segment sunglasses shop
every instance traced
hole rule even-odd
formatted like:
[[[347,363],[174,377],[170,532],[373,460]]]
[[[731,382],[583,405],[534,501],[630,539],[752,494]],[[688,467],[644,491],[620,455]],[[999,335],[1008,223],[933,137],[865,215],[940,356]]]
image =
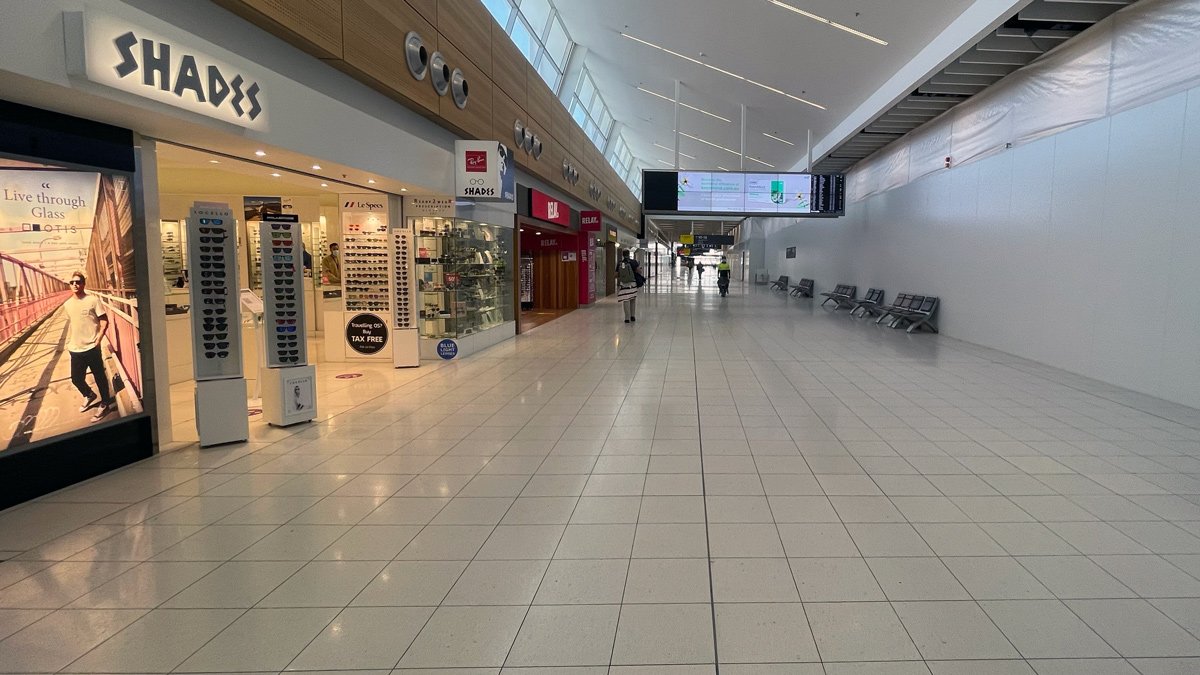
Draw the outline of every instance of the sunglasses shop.
[[[56,50],[60,58],[14,60],[0,64],[0,88],[13,102],[0,100],[0,509],[173,447],[199,442],[202,448],[264,436],[267,425],[282,427],[316,419],[337,386],[354,387],[334,377],[347,370],[369,377],[419,365],[424,358],[453,358],[514,334],[514,243],[511,211],[497,215],[459,198],[405,212],[409,195],[454,195],[452,136],[429,119],[398,107],[383,118],[362,112],[378,105],[378,94],[345,77],[335,96],[302,83],[307,71],[284,75],[261,64],[291,64],[295,48],[267,39],[236,54],[183,28],[241,29],[242,21],[207,3],[178,3],[164,19],[115,0],[101,11],[79,12],[65,0],[19,4],[0,26],[0,36],[16,50]]]

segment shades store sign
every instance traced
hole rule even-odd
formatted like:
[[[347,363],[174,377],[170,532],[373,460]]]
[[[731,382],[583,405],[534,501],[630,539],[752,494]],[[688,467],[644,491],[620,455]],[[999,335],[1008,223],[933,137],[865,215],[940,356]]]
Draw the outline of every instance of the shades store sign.
[[[69,74],[81,76],[93,82],[238,126],[259,130],[267,130],[267,96],[256,76],[179,40],[166,37],[122,19],[92,11],[63,13],[67,34],[67,61]]]

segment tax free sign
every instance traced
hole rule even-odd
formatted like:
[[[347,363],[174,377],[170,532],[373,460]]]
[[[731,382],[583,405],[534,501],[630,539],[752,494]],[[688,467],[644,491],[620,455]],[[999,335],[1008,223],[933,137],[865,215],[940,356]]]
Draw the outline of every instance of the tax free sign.
[[[456,178],[456,196],[486,202],[515,203],[515,167],[511,151],[504,145],[495,141],[455,141]]]
[[[267,129],[267,96],[255,73],[231,64],[185,41],[167,37],[123,19],[93,11],[64,13],[64,23],[67,34],[67,61],[69,74],[82,76],[93,82],[232,124],[261,131]]]

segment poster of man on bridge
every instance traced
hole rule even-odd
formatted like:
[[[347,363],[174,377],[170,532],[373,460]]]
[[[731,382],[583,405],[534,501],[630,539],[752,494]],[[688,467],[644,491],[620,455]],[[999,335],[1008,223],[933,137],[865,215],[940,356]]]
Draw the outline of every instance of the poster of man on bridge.
[[[125,176],[29,166],[0,166],[0,453],[22,450],[39,441],[142,412],[142,380],[130,181]]]

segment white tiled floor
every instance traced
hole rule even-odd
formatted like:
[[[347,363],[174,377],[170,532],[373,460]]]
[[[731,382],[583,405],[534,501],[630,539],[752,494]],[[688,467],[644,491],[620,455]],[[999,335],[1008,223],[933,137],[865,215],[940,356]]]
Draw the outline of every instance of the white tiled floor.
[[[349,385],[324,366],[321,422],[282,431],[256,425],[253,443],[210,450],[183,448],[0,515],[0,624],[0,673],[312,672],[480,674],[713,674],[742,675],[1200,673],[1200,413],[950,339],[891,331],[761,289],[740,289],[723,301],[713,291],[664,288],[641,299],[637,324],[624,325],[612,303],[579,311],[464,361],[402,372],[371,368]]]

